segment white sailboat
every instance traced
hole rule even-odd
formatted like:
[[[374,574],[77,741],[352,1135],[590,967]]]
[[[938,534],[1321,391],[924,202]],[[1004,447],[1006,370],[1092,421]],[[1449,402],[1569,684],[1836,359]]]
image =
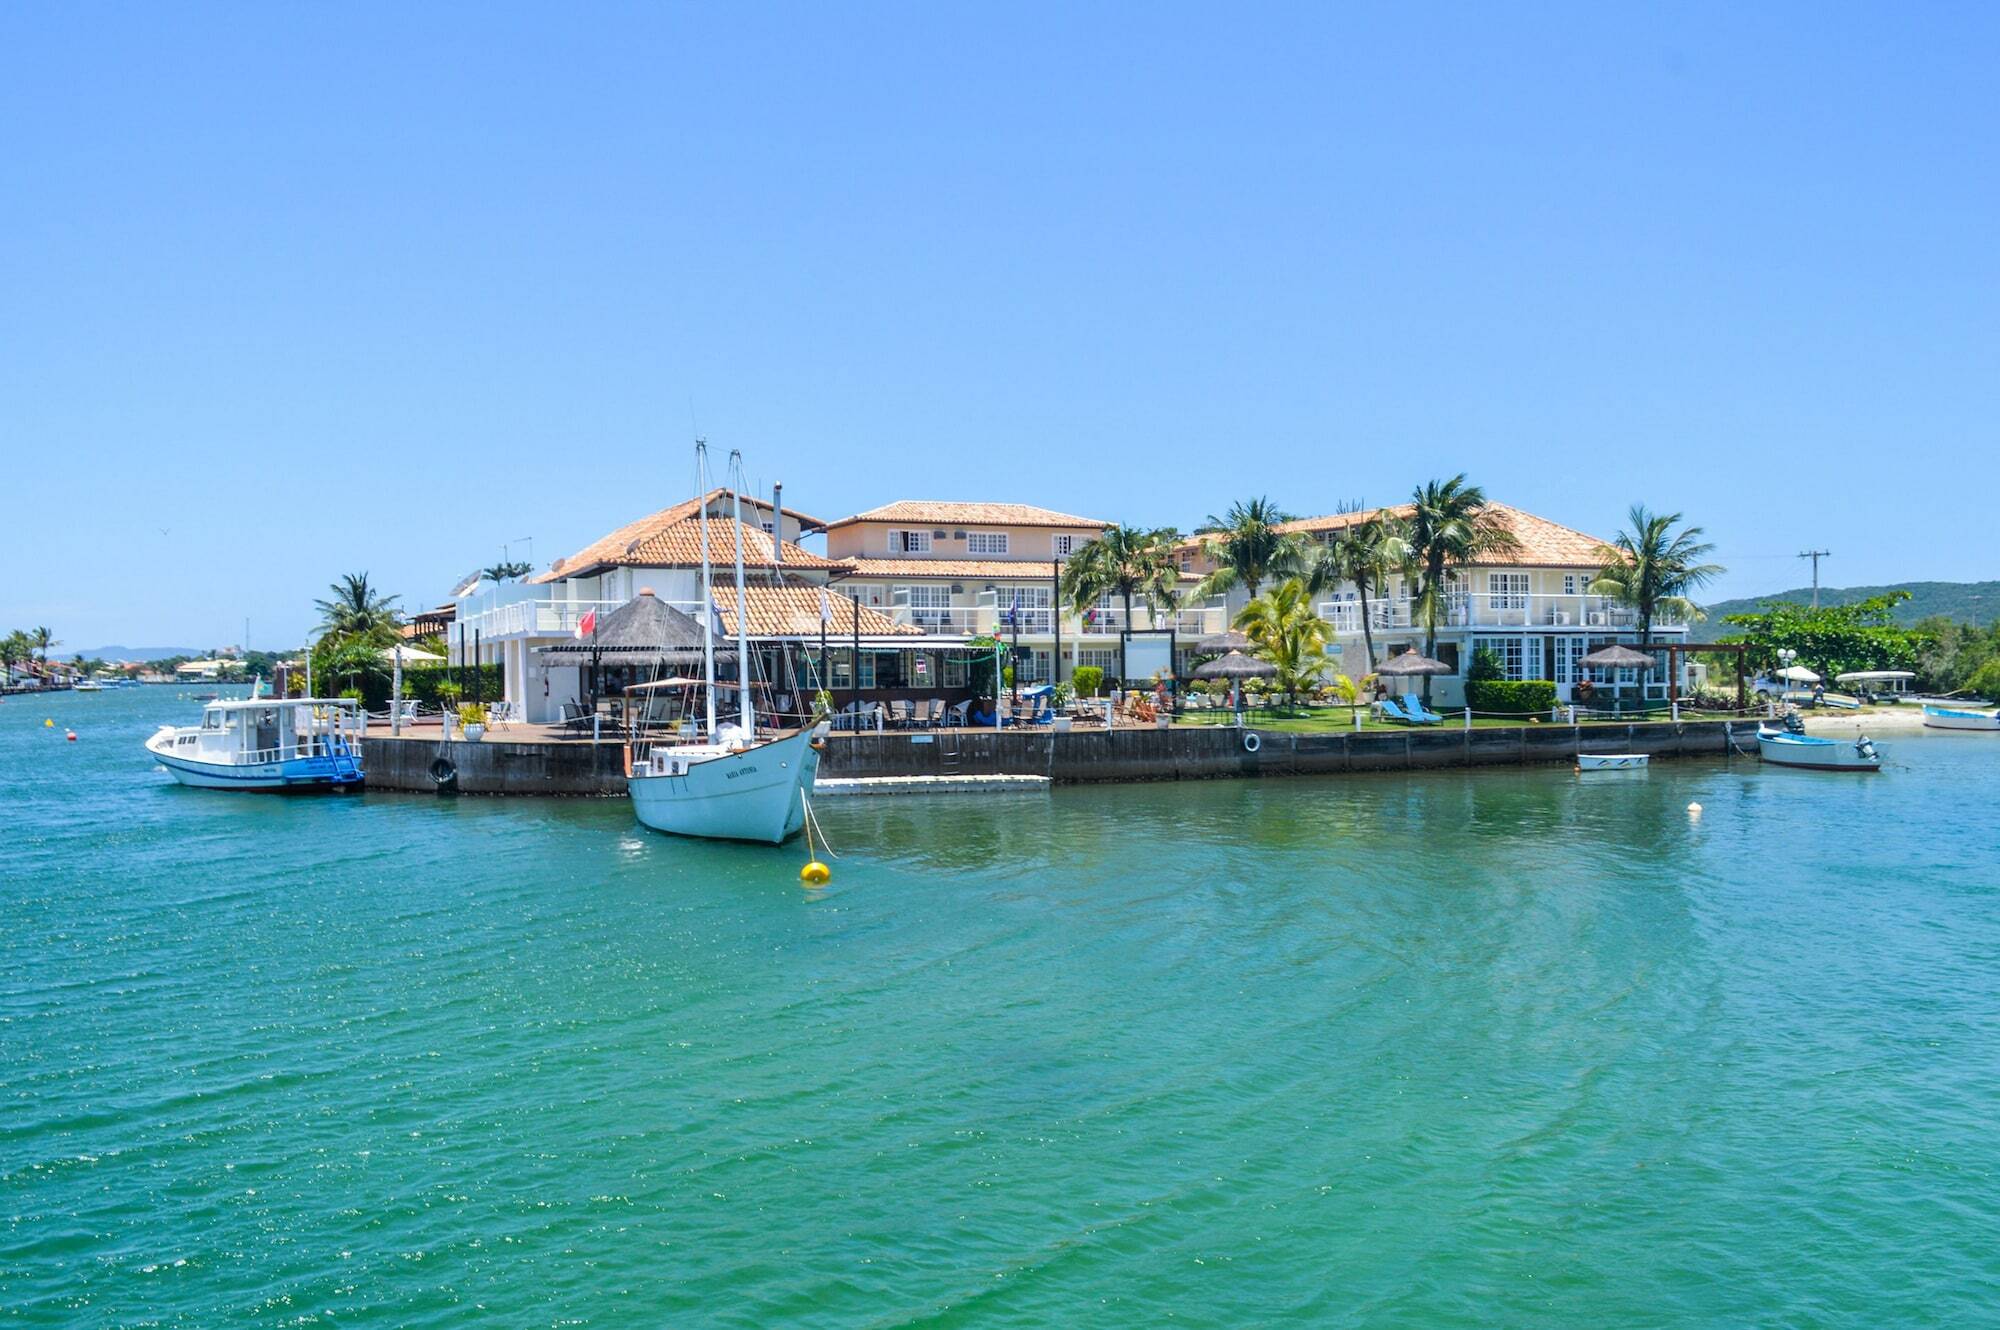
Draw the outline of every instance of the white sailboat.
[[[704,742],[657,745],[633,757],[628,783],[636,817],[647,828],[686,836],[781,843],[803,828],[826,729],[825,724],[759,739],[753,694],[743,558],[740,490],[732,486],[736,538],[735,561],[739,715],[736,724],[716,724],[715,623],[706,500],[699,513],[703,596],[703,647],[706,708]],[[697,442],[698,469],[704,474],[698,491],[706,495],[706,444]]]

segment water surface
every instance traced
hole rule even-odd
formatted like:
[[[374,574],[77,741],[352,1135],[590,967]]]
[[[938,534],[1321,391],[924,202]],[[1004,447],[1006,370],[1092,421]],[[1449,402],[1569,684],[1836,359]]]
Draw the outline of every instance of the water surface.
[[[137,745],[154,724],[199,710],[157,689],[0,705],[0,1323],[63,1325],[460,1325],[806,1325],[1956,1325],[1988,1321],[2000,1291],[2000,855],[1994,831],[2000,744],[1981,736],[1896,738],[1878,779],[1691,761],[1582,781],[1565,769],[1069,789],[1046,796],[823,801],[836,876],[822,893],[797,887],[802,852],[676,842],[637,829],[623,801],[264,797],[182,790],[148,768]]]

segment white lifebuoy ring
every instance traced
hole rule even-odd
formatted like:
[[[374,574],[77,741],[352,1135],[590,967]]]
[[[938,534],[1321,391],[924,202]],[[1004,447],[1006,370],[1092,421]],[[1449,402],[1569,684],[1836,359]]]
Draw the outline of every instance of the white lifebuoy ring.
[[[1245,731],[1242,742],[1245,752],[1255,754],[1261,750],[1261,737],[1256,731]]]

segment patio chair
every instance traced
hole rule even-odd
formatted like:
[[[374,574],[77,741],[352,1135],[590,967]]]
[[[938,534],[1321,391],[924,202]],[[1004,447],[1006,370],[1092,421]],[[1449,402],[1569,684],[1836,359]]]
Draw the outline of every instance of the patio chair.
[[[968,699],[944,709],[944,714],[948,715],[954,728],[963,728],[967,725],[968,719],[973,703]]]
[[[1443,717],[1426,709],[1420,696],[1408,693],[1402,700],[1404,711],[1414,723],[1422,725],[1433,725],[1443,723]]]
[[[905,729],[913,728],[914,718],[911,701],[904,699],[897,699],[889,702],[889,720],[892,728]]]
[[[1411,716],[1404,712],[1399,704],[1399,699],[1393,695],[1376,700],[1372,707],[1378,719],[1404,724],[1415,724]]]

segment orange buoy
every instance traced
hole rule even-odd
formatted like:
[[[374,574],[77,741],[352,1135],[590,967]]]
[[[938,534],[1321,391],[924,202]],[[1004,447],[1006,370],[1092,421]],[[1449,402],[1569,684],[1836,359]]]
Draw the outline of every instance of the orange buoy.
[[[66,739],[70,742],[75,742],[77,739],[77,733],[73,730],[68,730],[66,733]]]

